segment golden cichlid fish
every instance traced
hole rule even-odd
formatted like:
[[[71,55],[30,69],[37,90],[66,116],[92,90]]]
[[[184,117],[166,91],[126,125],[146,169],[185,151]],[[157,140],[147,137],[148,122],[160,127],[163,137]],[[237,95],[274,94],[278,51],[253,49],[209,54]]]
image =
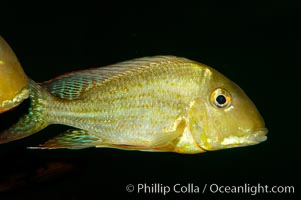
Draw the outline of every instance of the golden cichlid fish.
[[[30,92],[31,106],[28,113],[24,116],[14,125],[0,134],[0,144],[26,137],[39,131],[51,124],[64,124],[75,128],[53,138],[43,144],[33,148],[67,148],[74,149],[90,147],[107,147],[125,149],[151,151],[163,151],[183,153],[198,153],[208,151],[256,144],[265,140],[267,131],[264,121],[255,106],[240,87],[212,68],[200,63],[184,58],[172,56],[156,56],[135,59],[99,68],[85,70],[66,74],[41,84],[30,81]]]
[[[29,97],[29,93],[28,84],[29,84],[28,79],[23,70],[18,60],[13,51],[10,47],[0,35],[0,113],[4,112],[18,105],[25,99]]]

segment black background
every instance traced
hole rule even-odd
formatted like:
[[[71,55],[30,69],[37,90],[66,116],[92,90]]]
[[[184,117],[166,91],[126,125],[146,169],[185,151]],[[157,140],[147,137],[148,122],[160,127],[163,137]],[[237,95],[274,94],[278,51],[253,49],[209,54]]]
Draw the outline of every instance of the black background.
[[[299,37],[298,28],[301,22],[297,18],[297,6],[294,1],[267,1],[257,2],[245,1],[232,3],[227,1],[208,1],[177,3],[157,3],[153,2],[131,3],[126,1],[122,3],[108,2],[91,5],[74,4],[64,7],[56,5],[35,5],[29,9],[19,4],[1,8],[6,12],[1,18],[0,33],[13,48],[27,75],[37,82],[46,81],[58,75],[75,70],[101,66],[138,57],[157,55],[173,55],[185,57],[201,62],[213,67],[241,86],[255,103],[265,120],[269,132],[267,142],[254,146],[217,151],[194,155],[184,155],[172,153],[151,153],[110,149],[58,150],[28,150],[24,147],[44,141],[68,127],[54,125],[29,138],[0,146],[0,199],[106,199],[107,195],[115,196],[120,195],[124,198],[145,198],[148,194],[127,193],[125,189],[126,184],[151,183],[159,183],[171,186],[177,183],[201,185],[215,183],[222,185],[265,184],[270,185],[295,185],[295,193],[300,193],[299,174],[300,176],[300,130],[296,128],[300,117],[294,117],[300,105],[300,77],[296,68],[300,66],[299,53]],[[296,196],[291,194],[281,194],[267,195],[259,194],[255,196],[247,195],[243,196],[256,198],[263,197],[290,199]],[[183,194],[174,196],[188,198],[195,196],[202,200],[209,196],[215,198],[222,195],[208,193],[204,194]],[[12,114],[4,114],[0,119],[1,125],[13,118]],[[58,169],[50,170],[50,163],[60,163]],[[238,198],[242,196],[228,193],[229,198]],[[160,193],[157,198],[163,197]]]

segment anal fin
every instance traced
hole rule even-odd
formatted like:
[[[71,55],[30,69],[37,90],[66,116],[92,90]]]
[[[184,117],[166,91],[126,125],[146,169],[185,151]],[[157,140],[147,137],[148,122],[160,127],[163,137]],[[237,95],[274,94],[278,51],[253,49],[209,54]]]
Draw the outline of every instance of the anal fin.
[[[43,144],[37,145],[39,146],[27,147],[30,149],[57,149],[61,148],[74,149],[80,149],[99,146],[97,145],[102,144],[103,140],[88,133],[87,131],[79,129],[70,129],[65,132],[49,140]]]

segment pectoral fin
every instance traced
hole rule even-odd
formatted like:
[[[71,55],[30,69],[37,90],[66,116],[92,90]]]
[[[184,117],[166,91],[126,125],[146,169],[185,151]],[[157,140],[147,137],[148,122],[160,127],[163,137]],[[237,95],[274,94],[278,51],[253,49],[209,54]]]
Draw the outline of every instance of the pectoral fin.
[[[184,119],[180,118],[175,121],[174,127],[175,125],[175,130],[173,131],[168,132],[160,134],[153,138],[149,141],[141,142],[141,144],[139,145],[121,145],[123,144],[117,145],[111,145],[111,147],[115,148],[132,150],[136,150],[154,152],[176,152],[176,148],[175,150],[176,145],[183,134],[186,126],[186,122]]]
[[[184,128],[186,127],[186,123],[185,120],[181,119],[178,119],[175,123],[176,130],[160,134],[151,141],[149,147],[155,148],[156,149],[161,147],[162,146],[166,146],[166,145],[170,146],[171,144],[174,145],[184,132]]]
[[[45,143],[35,147],[27,147],[30,149],[57,149],[61,148],[76,149],[80,149],[84,148],[95,147],[100,144],[102,144],[103,140],[92,135],[87,132],[88,131],[77,129],[71,129],[49,140]]]

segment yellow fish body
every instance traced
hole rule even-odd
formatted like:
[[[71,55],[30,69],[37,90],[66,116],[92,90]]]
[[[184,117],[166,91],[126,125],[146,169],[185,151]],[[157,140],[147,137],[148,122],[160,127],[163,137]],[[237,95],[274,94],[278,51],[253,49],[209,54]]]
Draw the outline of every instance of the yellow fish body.
[[[0,113],[4,112],[18,105],[25,99],[29,97],[28,80],[18,60],[13,51],[10,47],[0,35]]]
[[[194,153],[240,146],[253,145],[265,140],[267,131],[261,116],[252,102],[237,85],[215,70],[203,64],[188,59],[171,56],[155,56],[135,59],[100,68],[92,69],[69,73],[39,85],[32,81],[30,85],[31,89],[31,107],[28,114],[22,117],[18,123],[0,134],[0,144],[25,137],[37,132],[51,124],[64,124],[75,128],[60,135],[35,148],[69,148],[73,149],[89,147],[106,147],[152,151],[165,151],[183,153]]]

